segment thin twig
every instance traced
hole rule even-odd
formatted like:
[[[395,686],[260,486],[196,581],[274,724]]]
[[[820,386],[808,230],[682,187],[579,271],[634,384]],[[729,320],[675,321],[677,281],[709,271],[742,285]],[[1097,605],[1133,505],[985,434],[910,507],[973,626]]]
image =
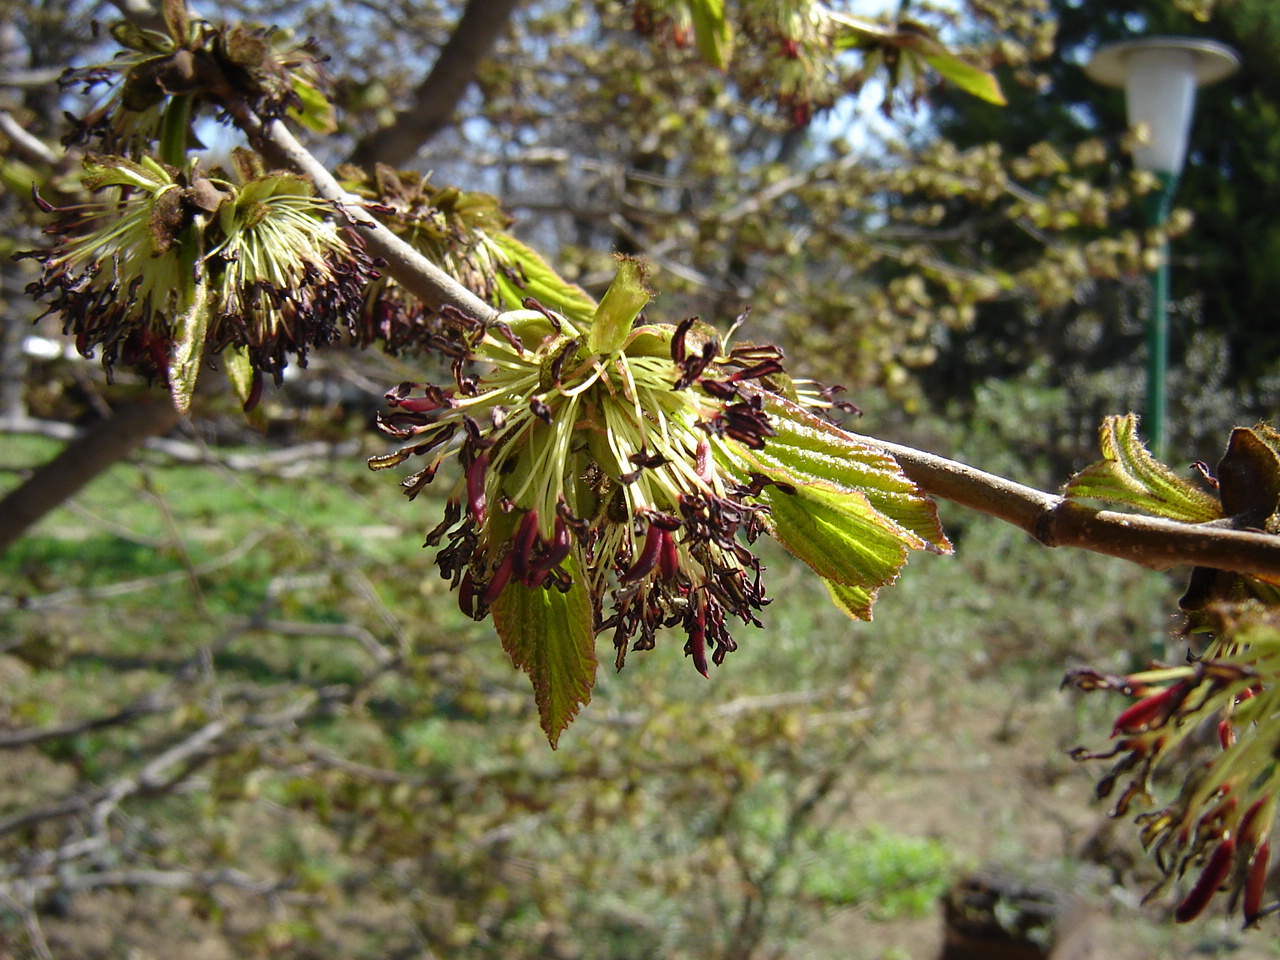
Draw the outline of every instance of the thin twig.
[[[341,211],[364,240],[368,251],[385,262],[384,269],[412,294],[434,309],[449,305],[476,321],[489,322],[497,317],[498,311],[482,300],[365,211],[359,199],[343,189],[327,168],[300,144],[284,124],[277,120],[262,121],[240,98],[229,96],[223,103],[235,122],[251,139],[271,163],[287,168],[310,179],[319,195],[334,204]]]

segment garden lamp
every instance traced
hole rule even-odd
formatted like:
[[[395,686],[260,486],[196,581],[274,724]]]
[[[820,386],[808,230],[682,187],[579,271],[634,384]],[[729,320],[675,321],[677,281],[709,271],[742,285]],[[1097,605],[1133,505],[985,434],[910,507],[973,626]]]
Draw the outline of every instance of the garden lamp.
[[[1134,149],[1134,165],[1157,175],[1160,187],[1147,197],[1146,213],[1151,227],[1162,227],[1167,218],[1171,200],[1185,157],[1196,88],[1225,79],[1239,68],[1239,57],[1230,47],[1214,41],[1179,37],[1152,37],[1108,45],[1099,49],[1084,68],[1088,77],[1102,85],[1125,88],[1129,127],[1142,129],[1145,135]],[[1168,253],[1166,240],[1158,266],[1151,277],[1152,299],[1147,331],[1148,354],[1145,429],[1154,456],[1163,460],[1165,453],[1166,385],[1168,361]]]

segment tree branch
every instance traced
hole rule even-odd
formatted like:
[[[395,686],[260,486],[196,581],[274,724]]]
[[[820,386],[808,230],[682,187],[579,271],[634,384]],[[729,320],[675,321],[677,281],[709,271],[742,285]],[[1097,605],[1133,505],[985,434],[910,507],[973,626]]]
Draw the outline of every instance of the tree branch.
[[[927,494],[952,501],[1020,527],[1046,546],[1070,546],[1124,559],[1157,570],[1182,565],[1205,566],[1248,575],[1280,578],[1280,537],[1220,526],[1197,525],[1097,509],[1031,488],[933,454],[868,437],[857,438],[896,457],[906,474]],[[386,271],[430,306],[452,305],[484,323],[496,317],[496,311],[476,297],[383,226],[370,219],[319,162],[299,144],[278,120],[263,125],[242,103],[227,105],[238,122],[272,159],[313,179],[318,192],[349,214],[373,252],[387,260]]]
[[[1204,524],[1193,524],[1092,508],[1066,498],[1044,492],[920,450],[867,437],[857,438],[886,452],[899,462],[907,476],[925,492],[1018,526],[1047,547],[1068,546],[1116,557],[1157,570],[1183,565],[1204,566],[1248,575],[1280,577],[1280,536]]]
[[[380,161],[396,168],[408,163],[418,150],[451,122],[458,102],[474,79],[479,66],[505,28],[519,0],[469,0],[462,15],[427,76],[416,89],[412,105],[397,114],[392,124],[374,131],[362,139],[352,151],[349,162],[366,167]]]
[[[143,397],[120,404],[110,416],[96,424],[81,437],[70,443],[53,459],[36,470],[32,476],[0,501],[0,553],[4,552],[37,521],[72,496],[98,475],[122,459],[149,438],[166,433],[178,423],[179,413],[167,397]]]

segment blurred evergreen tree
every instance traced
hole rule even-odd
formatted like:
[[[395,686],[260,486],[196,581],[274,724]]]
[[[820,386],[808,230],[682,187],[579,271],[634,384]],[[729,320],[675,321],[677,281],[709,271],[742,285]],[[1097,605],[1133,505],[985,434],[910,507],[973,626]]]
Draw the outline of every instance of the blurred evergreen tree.
[[[1280,297],[1280,29],[1280,6],[1269,0],[1235,0],[1218,5],[1211,20],[1202,23],[1163,0],[1049,0],[1057,26],[1057,48],[1052,58],[1038,64],[1036,77],[1005,70],[1001,79],[1010,104],[998,109],[952,92],[938,97],[934,119],[937,131],[963,148],[995,141],[1006,154],[1022,154],[1044,141],[1066,156],[1087,137],[1100,136],[1115,144],[1126,127],[1123,91],[1099,88],[1081,70],[1093,51],[1105,43],[1153,35],[1195,36],[1223,41],[1241,53],[1242,69],[1228,81],[1199,90],[1187,160],[1174,202],[1194,215],[1194,226],[1172,244],[1174,366],[1185,361],[1199,329],[1221,334],[1226,346],[1220,381],[1250,395],[1280,355],[1280,327],[1267,321]],[[979,304],[973,328],[951,332],[927,383],[935,400],[967,398],[983,380],[1020,374],[1048,352],[1061,383],[1075,372],[1140,363],[1141,317],[1129,313],[1146,309],[1145,278],[1105,283],[1080,291],[1071,304],[1054,312],[1011,298]],[[1033,254],[1022,232],[1005,223],[993,232],[984,253],[1013,270]],[[1142,226],[1136,205],[1106,229]],[[1109,166],[1117,181],[1131,166],[1117,150]],[[1091,334],[1082,337],[1078,320],[1093,319]]]

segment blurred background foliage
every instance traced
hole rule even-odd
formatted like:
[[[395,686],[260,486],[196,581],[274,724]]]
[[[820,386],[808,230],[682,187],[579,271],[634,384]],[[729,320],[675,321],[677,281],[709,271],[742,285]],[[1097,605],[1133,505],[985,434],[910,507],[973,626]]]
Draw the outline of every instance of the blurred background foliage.
[[[410,507],[360,463],[384,448],[367,427],[382,391],[423,363],[334,348],[266,399],[250,426],[226,397],[206,396],[174,436],[102,478],[0,559],[0,954],[73,956],[622,957],[922,956],[938,939],[929,904],[952,871],[991,857],[1055,864],[1121,917],[1126,956],[1183,955],[1207,941],[1150,932],[1130,893],[1151,877],[1118,840],[1081,866],[1098,814],[1082,804],[1092,785],[1060,753],[1102,722],[1054,692],[1063,666],[1084,660],[1118,669],[1164,649],[1177,583],[1100,557],[1051,554],[985,519],[945,513],[959,558],[921,558],[883,599],[874,624],[851,624],[780,554],[766,624],[707,685],[669,643],[601,680],[591,705],[552,754],[540,738],[526,681],[512,670],[487,626],[462,617],[419,546],[442,504],[425,496]],[[521,236],[593,294],[608,284],[615,250],[648,257],[662,320],[696,314],[723,327],[750,304],[743,338],[783,342],[793,371],[844,384],[866,413],[855,429],[928,448],[1046,488],[1093,458],[1099,418],[1139,404],[1146,277],[1155,245],[1137,208],[1150,184],[1129,172],[1120,99],[1085,82],[1079,65],[1098,42],[1159,31],[1219,37],[1241,50],[1246,68],[1229,83],[1203,91],[1174,224],[1175,355],[1171,447],[1182,461],[1217,458],[1229,426],[1274,413],[1280,348],[1267,308],[1275,299],[1278,16],[1270,0],[1221,0],[1206,24],[1165,0],[1007,0],[896,7],[999,75],[1009,106],[998,110],[934,84],[921,99],[850,58],[818,72],[805,57],[816,38],[794,3],[730,3],[742,37],[728,73],[707,67],[660,3],[531,0],[518,6],[451,118],[404,166],[499,198]],[[115,11],[85,0],[0,1],[0,110],[49,152],[0,129],[0,300],[5,320],[0,417],[85,424],[142,385],[69,357],[39,359],[21,349],[39,309],[22,294],[31,275],[6,255],[42,243],[30,183],[52,200],[75,194],[74,166],[58,148],[64,109],[84,109],[54,78],[110,50],[86,25]],[[329,59],[340,129],[310,146],[331,165],[366,154],[412,98],[464,11],[448,1],[288,2],[220,5],[219,10],[316,36]],[[0,454],[5,487],[55,452],[51,440],[7,434]],[[215,159],[239,141],[211,123],[200,132]],[[304,445],[319,456],[287,463],[272,454]],[[57,342],[52,317],[36,331]]]

